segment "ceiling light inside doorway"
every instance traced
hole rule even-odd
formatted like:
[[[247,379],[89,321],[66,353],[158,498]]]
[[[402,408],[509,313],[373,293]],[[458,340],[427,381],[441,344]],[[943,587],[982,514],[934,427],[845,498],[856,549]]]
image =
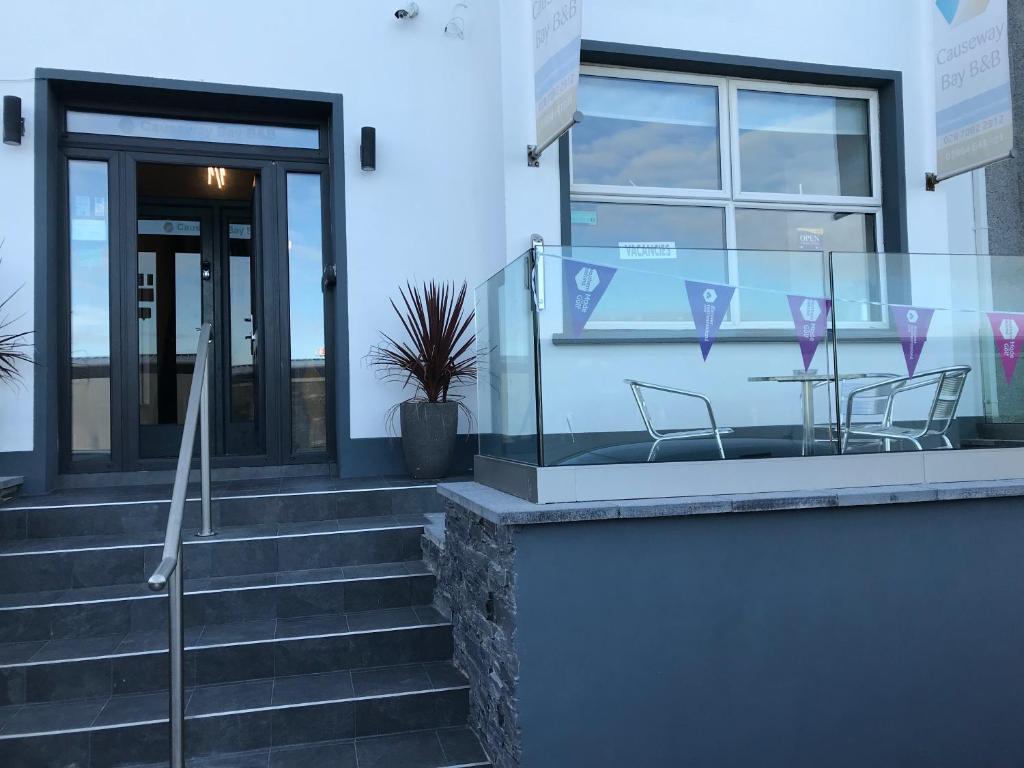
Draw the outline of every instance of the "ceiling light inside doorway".
[[[208,167],[207,182],[209,186],[216,185],[218,189],[223,189],[226,185],[226,169],[221,167]]]

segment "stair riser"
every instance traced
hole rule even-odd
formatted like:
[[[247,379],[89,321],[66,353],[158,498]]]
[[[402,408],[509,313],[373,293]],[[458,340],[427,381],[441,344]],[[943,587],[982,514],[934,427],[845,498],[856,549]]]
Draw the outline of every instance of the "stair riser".
[[[439,661],[450,659],[453,652],[451,630],[447,625],[365,633],[195,649],[186,652],[185,679],[188,686],[214,684],[273,677]],[[71,662],[40,664],[0,669],[0,706],[62,700],[93,698],[167,690],[168,662],[166,652]]]
[[[422,554],[420,545],[421,527],[289,537],[272,537],[246,540],[186,543],[184,554],[186,578],[202,578],[295,570],[418,560]],[[161,545],[10,556],[0,556],[0,593],[19,592],[30,584],[33,590],[58,590],[145,582],[159,563],[162,553]]]
[[[187,720],[185,737],[187,755],[198,756],[401,732],[465,724],[468,716],[468,690],[459,689],[337,703],[275,709]],[[68,766],[89,766],[97,768],[167,760],[167,724],[153,724],[66,734],[22,738],[0,741],[0,748],[6,764],[23,768],[64,768]]]
[[[396,514],[417,514],[443,511],[443,503],[433,487],[411,489],[214,499],[212,503],[212,515],[216,526],[244,526],[264,524],[319,521]],[[166,525],[169,503],[163,502],[13,510],[0,510],[0,537],[6,540],[87,535],[106,535],[145,532],[162,532]],[[200,523],[200,505],[196,500],[186,503],[185,528],[197,528]],[[20,503],[29,506],[31,499],[21,499]]]
[[[385,578],[187,594],[184,602],[186,627],[207,624],[224,624],[256,619],[293,618],[331,613],[354,612],[431,603],[435,579],[431,574]],[[25,608],[0,612],[0,642],[111,636],[131,632],[162,629],[166,627],[167,615],[166,595],[97,603]]]

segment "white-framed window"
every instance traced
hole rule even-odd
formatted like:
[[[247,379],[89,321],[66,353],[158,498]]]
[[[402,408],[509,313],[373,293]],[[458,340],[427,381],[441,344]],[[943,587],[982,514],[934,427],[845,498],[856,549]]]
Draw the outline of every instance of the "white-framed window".
[[[585,259],[590,247],[596,260],[622,267],[587,325],[592,328],[692,328],[685,302],[679,302],[678,280],[658,280],[659,275],[739,285],[724,328],[790,328],[785,302],[771,298],[783,293],[825,294],[824,260],[810,252],[876,252],[882,239],[882,203],[878,94],[873,90],[805,85],[597,66],[583,67],[578,102],[585,119],[571,132],[570,183],[572,245],[577,258]],[[832,276],[845,294],[865,301],[837,303],[837,320],[848,327],[884,326],[875,303],[885,301],[884,258],[866,255],[863,260],[843,259],[843,273]],[[625,244],[651,243],[650,258],[632,259]]]

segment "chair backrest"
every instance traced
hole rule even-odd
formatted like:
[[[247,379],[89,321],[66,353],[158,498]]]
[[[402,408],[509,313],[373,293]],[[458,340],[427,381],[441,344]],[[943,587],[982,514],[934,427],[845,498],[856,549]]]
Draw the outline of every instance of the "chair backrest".
[[[852,417],[876,417],[884,415],[887,411],[893,388],[892,382],[905,378],[895,374],[883,373],[868,374],[858,379],[848,379],[843,381],[840,386],[840,396],[842,402],[846,402],[854,390],[862,390],[862,393],[851,402],[852,407],[849,412]],[[879,379],[876,390],[863,391],[867,381]]]
[[[925,430],[932,434],[944,434],[949,427],[954,417],[963,392],[967,376],[971,369],[970,366],[955,366],[944,369],[939,369],[918,375],[923,376],[938,374],[934,399],[929,414],[928,423]]]
[[[971,369],[969,366],[953,366],[948,368],[936,369],[916,373],[912,376],[897,377],[853,389],[847,401],[847,414],[848,424],[854,416],[872,415],[880,417],[883,424],[891,424],[896,396],[910,391],[930,389],[933,393],[922,434],[944,434],[954,418],[967,376]]]

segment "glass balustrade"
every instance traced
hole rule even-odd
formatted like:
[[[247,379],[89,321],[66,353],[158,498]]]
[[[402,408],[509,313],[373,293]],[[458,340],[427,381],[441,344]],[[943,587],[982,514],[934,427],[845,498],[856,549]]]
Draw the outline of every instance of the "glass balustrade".
[[[1024,446],[1024,385],[1017,381],[1018,336],[1024,331],[1024,259],[1013,257],[672,248],[669,244],[637,242],[611,247],[547,247],[521,256],[477,289],[480,454],[542,466],[747,459],[859,453]]]

